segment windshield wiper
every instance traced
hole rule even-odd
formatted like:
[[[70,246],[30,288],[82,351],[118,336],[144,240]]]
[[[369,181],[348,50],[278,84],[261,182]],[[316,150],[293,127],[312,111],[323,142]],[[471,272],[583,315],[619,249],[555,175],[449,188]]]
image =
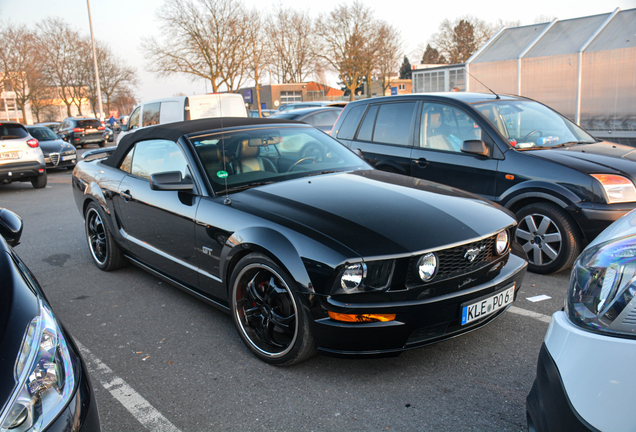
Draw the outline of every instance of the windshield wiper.
[[[233,187],[226,190],[223,192],[237,192],[249,189],[255,187],[271,184],[276,182],[274,181],[270,181],[268,182],[253,182],[243,185]]]

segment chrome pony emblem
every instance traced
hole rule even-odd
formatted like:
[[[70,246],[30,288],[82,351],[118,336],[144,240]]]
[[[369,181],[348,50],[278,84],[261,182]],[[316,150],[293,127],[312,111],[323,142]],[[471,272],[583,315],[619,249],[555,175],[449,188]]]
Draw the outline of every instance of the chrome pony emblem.
[[[481,246],[480,248],[469,249],[465,252],[464,257],[466,259],[471,263],[473,262],[479,253],[483,250],[484,250],[485,246]]]

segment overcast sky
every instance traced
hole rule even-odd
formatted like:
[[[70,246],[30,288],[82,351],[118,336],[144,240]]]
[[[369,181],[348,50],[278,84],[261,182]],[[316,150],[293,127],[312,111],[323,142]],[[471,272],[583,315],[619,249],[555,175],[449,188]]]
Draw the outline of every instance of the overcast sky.
[[[533,24],[538,17],[565,19],[612,12],[617,6],[623,10],[636,8],[636,0],[615,0],[611,1],[585,0],[567,1],[559,0],[507,1],[472,0],[399,2],[383,0],[367,0],[363,2],[374,10],[376,18],[385,20],[400,30],[405,43],[405,53],[413,64],[419,63],[421,52],[416,52],[418,45],[425,45],[438,29],[442,19],[453,20],[459,16],[471,15],[492,24],[500,19],[504,21],[520,21],[522,25]],[[91,0],[90,4],[95,38],[104,41],[131,66],[137,69],[139,84],[135,91],[139,99],[146,100],[170,96],[178,93],[199,94],[212,90],[201,81],[192,81],[185,77],[159,78],[145,70],[145,62],[140,47],[140,38],[149,35],[159,36],[158,25],[155,19],[155,9],[163,5],[163,0]],[[1,22],[24,23],[34,28],[37,22],[47,17],[61,17],[85,35],[90,35],[86,0],[0,0],[0,18]],[[315,17],[332,10],[339,4],[353,2],[340,0],[321,0],[314,2],[306,2],[295,0],[279,0],[284,7],[309,11]],[[255,7],[264,12],[268,12],[269,5],[276,3],[259,0],[246,0],[245,4],[251,8]],[[336,86],[335,80],[326,84]]]

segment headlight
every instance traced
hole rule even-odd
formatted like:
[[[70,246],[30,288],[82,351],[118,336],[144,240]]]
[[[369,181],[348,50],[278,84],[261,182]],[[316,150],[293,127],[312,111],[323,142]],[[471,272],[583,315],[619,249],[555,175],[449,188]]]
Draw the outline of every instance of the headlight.
[[[632,181],[624,177],[616,175],[600,174],[592,174],[590,175],[600,182],[604,190],[607,197],[608,203],[619,203],[636,201],[636,189]]]
[[[338,283],[335,287],[333,294],[364,292],[375,291],[382,291],[388,289],[393,272],[394,264],[393,260],[385,261],[373,261],[346,265],[340,272]]]
[[[498,255],[502,255],[508,248],[508,246],[509,238],[507,230],[501,232],[497,235],[496,242],[496,252]]]
[[[20,351],[14,367],[14,379],[17,384],[14,391],[0,416],[0,432],[40,431],[46,428],[66,406],[73,394],[76,381],[76,371],[79,361],[69,349],[61,330],[48,306],[40,300],[40,315],[32,320],[25,333]]]
[[[436,273],[438,266],[438,261],[437,256],[433,253],[427,253],[421,257],[418,261],[417,266],[418,270],[418,274],[420,278],[423,282],[428,282],[433,278]]]
[[[585,250],[576,261],[573,267],[566,306],[566,312],[570,320],[575,324],[586,329],[603,333],[636,336],[636,302],[634,298],[636,293],[636,234],[598,244]]]

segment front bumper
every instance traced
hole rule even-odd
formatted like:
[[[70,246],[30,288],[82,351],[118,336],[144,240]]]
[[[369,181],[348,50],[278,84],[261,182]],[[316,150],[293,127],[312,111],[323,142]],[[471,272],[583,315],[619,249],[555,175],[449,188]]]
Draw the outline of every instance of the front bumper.
[[[528,425],[538,432],[559,430],[576,431],[634,431],[633,400],[633,390],[636,386],[636,377],[631,371],[636,361],[636,340],[608,336],[583,330],[570,322],[565,313],[560,311],[554,314],[545,338],[538,361],[537,376],[527,400]]]
[[[570,205],[566,209],[569,214],[574,218],[581,230],[586,240],[591,241],[606,228],[615,221],[632,210],[636,208],[636,202],[621,203],[615,204],[589,203],[587,202],[581,202]]]
[[[24,162],[18,162],[7,164],[0,164],[0,180],[4,180],[7,179],[11,181],[25,181],[30,180],[44,174],[46,167],[45,165],[37,161],[28,161]]]
[[[47,167],[52,169],[57,168],[69,167],[75,166],[77,159],[77,154],[69,155],[62,155],[53,153],[55,154],[44,155],[44,159]],[[70,159],[69,156],[74,156]],[[62,160],[66,158],[68,160]]]
[[[319,298],[321,309],[334,312],[349,314],[396,314],[396,320],[387,322],[359,323],[345,323],[326,318],[318,318],[314,323],[314,332],[319,350],[340,354],[360,355],[390,353],[398,352],[419,347],[460,335],[485,325],[503,313],[506,308],[466,325],[460,325],[462,303],[469,302],[506,288],[514,283],[516,296],[526,271],[527,261],[511,253],[509,260],[496,277],[485,283],[454,293],[426,299],[395,303],[344,303],[334,301],[332,297],[326,296]]]

